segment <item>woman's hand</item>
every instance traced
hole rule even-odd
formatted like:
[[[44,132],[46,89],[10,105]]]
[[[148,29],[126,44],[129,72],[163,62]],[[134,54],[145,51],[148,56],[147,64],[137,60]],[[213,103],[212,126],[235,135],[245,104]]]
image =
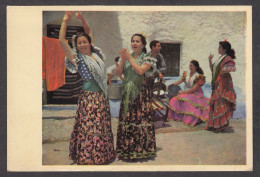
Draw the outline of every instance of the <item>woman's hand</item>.
[[[180,94],[182,94],[184,92],[180,90],[179,93]]]
[[[80,11],[79,11],[75,13],[75,17],[78,19],[82,19],[83,17],[83,16]]]
[[[125,60],[123,61],[128,60],[132,57],[131,56],[129,52],[126,48],[122,49],[121,49],[119,53],[121,56],[122,60]]]
[[[210,54],[208,58],[209,58],[209,61],[211,61],[214,56],[213,54]]]
[[[187,75],[187,71],[183,71],[183,77],[186,77]]]
[[[73,14],[73,11],[66,11],[64,17],[63,18],[63,22],[64,20],[67,24],[71,19]]]

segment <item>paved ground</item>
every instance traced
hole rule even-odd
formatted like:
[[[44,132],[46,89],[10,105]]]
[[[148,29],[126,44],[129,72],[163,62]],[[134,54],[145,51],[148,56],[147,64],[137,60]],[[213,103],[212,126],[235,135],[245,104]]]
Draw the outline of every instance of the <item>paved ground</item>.
[[[205,125],[204,123],[194,127],[188,127],[179,122],[171,121],[166,124],[164,127],[161,121],[155,122],[156,132],[157,156],[153,159],[142,161],[128,162],[122,161],[117,159],[109,165],[134,165],[138,164],[147,165],[246,165],[246,130],[245,119],[235,119],[230,121],[230,127],[223,133],[216,134],[203,129]],[[51,111],[43,110],[43,165],[76,165],[68,157],[68,151],[70,135],[71,134],[75,111],[71,110]],[[116,142],[116,130],[118,118],[112,118],[112,126],[115,140]]]

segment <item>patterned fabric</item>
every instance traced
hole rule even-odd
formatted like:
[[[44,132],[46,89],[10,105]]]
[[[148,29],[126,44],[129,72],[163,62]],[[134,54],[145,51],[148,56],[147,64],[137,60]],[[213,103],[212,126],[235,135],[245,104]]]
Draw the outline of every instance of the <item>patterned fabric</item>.
[[[89,70],[85,64],[83,60],[80,60],[78,63],[78,73],[83,77],[81,78],[85,81],[95,80],[94,79],[92,75]]]
[[[123,87],[121,95],[124,96],[125,101],[124,108],[124,113],[126,114],[128,111],[129,104],[132,104],[139,94],[141,90],[141,86],[144,78],[146,76],[152,75],[156,68],[156,60],[152,55],[148,55],[143,52],[142,52],[135,61],[139,66],[140,66],[145,63],[146,63],[152,66],[146,71],[144,75],[141,75],[137,74],[131,65],[128,61],[125,61],[124,70],[124,74],[123,72],[124,78],[124,80]],[[131,55],[133,58],[133,53]]]
[[[228,73],[222,75],[218,72],[216,79],[212,88],[212,94],[210,100],[210,107],[209,120],[208,120],[206,129],[211,130],[215,131],[213,132],[218,132],[224,130],[229,124],[229,119],[231,119],[234,111],[236,107],[236,93],[234,89],[231,75]],[[228,68],[231,71],[235,71],[235,63],[233,59],[229,56],[226,56],[222,61],[219,66],[219,71],[225,70]]]
[[[111,128],[111,120],[108,100],[105,97],[104,93],[85,91],[81,91],[78,101],[77,112],[76,111],[75,121],[72,132],[71,137],[69,149],[70,153],[70,159],[77,161],[77,164],[101,164],[108,163],[114,160],[115,156],[114,148],[113,143],[113,136]]]
[[[205,121],[204,122],[208,120],[209,110],[209,99],[205,97],[204,96],[203,91],[201,87],[205,82],[205,76],[201,75],[197,75],[194,80],[194,84],[198,84],[200,86],[193,93],[189,94],[179,94],[178,96],[174,97],[170,100],[170,110],[168,115],[169,119],[172,119],[176,121],[182,121],[184,125],[194,126],[203,121]]]
[[[94,79],[98,84],[102,90],[105,94],[107,97],[107,88],[108,90],[107,82],[106,67],[104,62],[102,61],[105,60],[105,57],[101,50],[101,49],[98,48],[94,46],[93,45],[92,50],[91,55],[93,55],[96,59],[96,61],[95,61],[89,56],[76,51],[75,55],[78,57],[74,59],[72,59],[76,61],[76,66],[75,66],[71,63],[67,57],[65,57],[65,63],[68,70],[72,73],[74,73],[79,72],[79,73],[85,81],[90,81],[93,77]],[[79,67],[78,65],[79,61],[81,64],[81,69],[82,70],[78,71]],[[86,66],[82,66],[82,64],[84,65]],[[81,62],[82,60],[83,62],[83,63]],[[91,74],[91,75],[89,74],[90,72]]]
[[[156,58],[157,62],[156,60],[156,64],[155,68],[157,69],[155,69],[157,74],[160,73],[161,73],[165,74],[166,70],[166,65],[163,55],[160,53],[158,53],[155,58]],[[149,56],[153,56],[151,51],[146,54]]]
[[[154,80],[150,77],[145,79],[142,85],[141,91],[140,93],[133,103],[129,105],[129,110],[125,116],[124,111],[124,104],[126,104],[126,100],[124,94],[121,102],[119,120],[117,132],[117,154],[121,157],[125,159],[136,159],[154,157],[156,154],[156,147],[155,134],[154,127],[152,119],[154,113],[152,105],[152,89],[147,89],[152,87]]]

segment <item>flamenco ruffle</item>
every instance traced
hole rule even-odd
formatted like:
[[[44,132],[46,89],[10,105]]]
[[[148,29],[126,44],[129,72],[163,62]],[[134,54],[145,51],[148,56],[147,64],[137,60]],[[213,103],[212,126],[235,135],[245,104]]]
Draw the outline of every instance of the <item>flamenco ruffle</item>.
[[[181,121],[186,125],[194,126],[202,121],[204,122],[208,120],[209,106],[209,99],[205,97],[194,94],[182,94],[175,97],[170,100],[170,105],[169,118],[174,120],[177,121]]]
[[[207,124],[208,124],[208,127],[211,128],[217,129],[228,125],[229,123],[229,119],[231,119],[233,115],[233,113],[236,107],[235,94],[231,91],[229,91],[228,94],[224,94],[222,95],[215,93],[217,94],[213,94],[211,99],[210,106],[210,118]]]

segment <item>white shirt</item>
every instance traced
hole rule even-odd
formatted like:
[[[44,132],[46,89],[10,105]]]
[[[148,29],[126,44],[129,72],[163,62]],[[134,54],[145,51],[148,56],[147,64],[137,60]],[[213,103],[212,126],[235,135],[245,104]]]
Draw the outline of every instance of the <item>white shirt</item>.
[[[184,90],[188,90],[189,89],[193,86],[193,82],[196,76],[200,74],[197,72],[195,72],[192,76],[191,78],[189,73],[187,78],[186,76],[185,82],[184,80],[185,85],[184,86]]]
[[[108,73],[112,75],[111,81],[112,79],[115,80],[119,80],[120,78],[120,77],[116,75],[116,68],[117,70],[116,64],[112,65],[107,68],[107,75]]]

